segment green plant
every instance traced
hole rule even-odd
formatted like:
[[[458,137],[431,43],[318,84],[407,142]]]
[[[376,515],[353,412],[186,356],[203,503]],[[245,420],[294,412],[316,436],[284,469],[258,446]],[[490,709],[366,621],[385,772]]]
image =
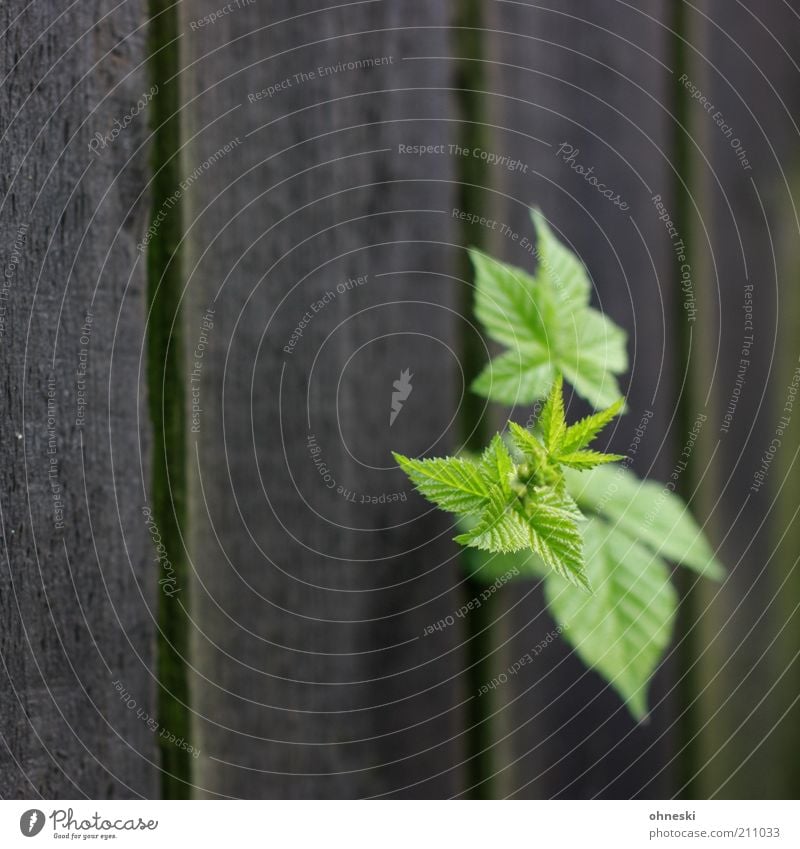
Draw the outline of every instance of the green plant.
[[[523,427],[510,420],[505,436],[495,435],[482,455],[423,459],[393,455],[420,493],[439,507],[456,515],[461,532],[454,539],[467,549],[467,567],[476,578],[490,580],[515,568],[523,576],[543,578],[548,607],[579,656],[617,690],[637,720],[647,713],[646,687],[670,640],[677,603],[667,559],[718,580],[724,573],[710,546],[683,501],[665,486],[637,479],[627,467],[607,465],[624,458],[587,447],[625,407],[615,376],[628,369],[624,331],[589,305],[591,286],[585,267],[553,234],[539,212],[533,211],[538,267],[535,275],[471,250],[476,282],[475,312],[490,337],[508,349],[490,362],[471,386],[475,392],[502,404],[532,403],[547,398],[533,427]],[[565,413],[562,375],[598,412],[568,426]]]

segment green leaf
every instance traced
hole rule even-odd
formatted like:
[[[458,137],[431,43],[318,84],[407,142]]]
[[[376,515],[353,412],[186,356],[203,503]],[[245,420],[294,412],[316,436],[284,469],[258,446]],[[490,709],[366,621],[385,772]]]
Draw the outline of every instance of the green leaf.
[[[560,304],[567,310],[574,310],[588,305],[591,292],[591,282],[587,271],[575,254],[556,238],[540,210],[532,208],[531,216],[537,235],[537,251],[539,262],[539,275],[551,290],[557,293]]]
[[[419,492],[442,509],[452,513],[466,514],[480,511],[489,501],[490,489],[477,464],[473,461],[461,458],[441,458],[418,460],[394,453],[394,458],[415,485]]]
[[[537,493],[526,506],[526,518],[530,533],[530,547],[550,569],[571,584],[585,591],[591,591],[591,586],[584,569],[583,538],[577,523],[582,516],[568,495],[552,490]]]
[[[581,450],[583,451],[572,452],[564,454],[558,454],[557,461],[566,466],[576,469],[583,469],[587,470],[600,465],[618,461],[624,459],[624,455],[609,454],[591,450]]]
[[[492,487],[488,502],[476,523],[467,522],[467,530],[454,538],[459,544],[495,553],[510,553],[528,549],[536,553],[546,566],[576,585],[589,589],[583,566],[582,539],[578,524],[583,518],[574,501],[565,493],[549,487],[536,487],[523,499],[517,498],[506,485],[499,483]]]
[[[539,418],[538,425],[544,436],[544,445],[534,434],[515,423],[509,421],[509,430],[513,444],[538,471],[547,467],[558,472],[558,466],[563,465],[578,469],[586,469],[623,459],[624,456],[590,450],[580,450],[595,438],[601,428],[608,424],[619,411],[624,403],[624,399],[620,399],[608,409],[587,417],[571,427],[566,426],[563,396],[563,382],[557,377]]]
[[[582,536],[577,524],[582,517],[575,504],[568,496],[543,487],[522,507],[521,502],[515,500],[509,501],[498,491],[476,526],[455,538],[457,542],[489,552],[508,553],[529,549],[539,556],[544,565],[568,582],[585,590],[591,589],[584,570],[582,547]]]
[[[544,405],[538,421],[548,453],[553,454],[557,453],[562,444],[563,438],[566,433],[565,411],[563,397],[563,380],[559,374],[554,381],[549,395]]]
[[[509,493],[509,478],[514,470],[514,464],[507,448],[500,434],[495,434],[490,443],[481,456],[478,465],[478,469],[488,489],[495,485],[499,485],[505,493]]]
[[[561,446],[563,452],[567,453],[582,449],[589,445],[604,427],[610,423],[622,410],[625,402],[623,398],[619,399],[606,409],[582,419],[568,428]]]
[[[623,698],[635,718],[642,719],[647,713],[647,685],[670,641],[678,597],[669,580],[669,570],[661,559],[636,542],[623,531],[595,518],[590,520],[584,528],[586,570],[595,592],[588,596],[555,574],[546,577],[545,592],[548,604],[556,619],[565,626],[564,636],[585,663],[603,676]]]
[[[471,249],[469,253],[475,272],[475,315],[484,326],[491,338],[513,348],[526,344],[539,350],[543,361],[549,360],[546,327],[537,290],[538,286],[534,278],[522,269],[503,263],[476,249]]]
[[[520,515],[517,508],[518,500],[506,492],[498,485],[492,489],[489,500],[477,524],[470,530],[455,537],[455,541],[459,544],[493,552],[508,553],[530,547],[530,534],[524,518]]]
[[[513,266],[498,261],[476,250],[470,252],[475,272],[475,312],[489,337],[509,348],[489,365],[474,382],[473,389],[479,394],[502,403],[528,403],[544,396],[548,384],[559,374],[563,374],[581,395],[599,409],[619,399],[621,393],[614,375],[627,370],[626,334],[621,329],[588,305],[591,288],[589,277],[582,263],[553,234],[539,212],[532,212],[537,229],[537,254],[539,265],[535,276]]]
[[[537,346],[523,345],[508,351],[490,361],[470,386],[473,392],[508,406],[529,403],[531,399],[542,397],[551,384],[553,371],[547,353]]]
[[[575,315],[572,325],[565,327],[559,337],[560,348],[557,366],[579,394],[587,400],[597,409],[608,407],[620,398],[622,392],[613,374],[625,372],[628,366],[625,332],[596,310],[589,308]]]
[[[640,481],[632,472],[621,466],[614,469],[601,467],[585,473],[566,471],[568,489],[587,514],[599,513],[618,525],[623,530],[658,555],[692,569],[709,578],[722,579],[725,570],[716,558],[704,534],[682,499],[669,490],[667,485],[649,481]]]
[[[541,441],[534,433],[515,422],[509,420],[508,427],[512,442],[519,452],[534,463],[536,467],[546,465],[549,461],[548,453],[544,445]]]

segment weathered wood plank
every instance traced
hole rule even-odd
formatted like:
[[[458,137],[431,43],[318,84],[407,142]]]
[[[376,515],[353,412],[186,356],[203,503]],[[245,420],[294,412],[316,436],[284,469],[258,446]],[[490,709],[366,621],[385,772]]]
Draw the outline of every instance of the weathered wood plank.
[[[798,430],[797,409],[784,410],[798,363],[796,282],[798,217],[796,206],[797,132],[797,11],[780,2],[728,4],[711,0],[699,3],[688,21],[688,62],[687,97],[696,97],[690,106],[691,134],[696,143],[691,164],[698,208],[693,235],[699,290],[700,326],[690,364],[696,398],[708,397],[713,421],[704,435],[703,454],[713,458],[700,471],[702,504],[731,575],[720,591],[704,586],[693,603],[700,623],[694,634],[698,698],[692,723],[697,736],[687,779],[692,794],[738,798],[795,796],[798,786],[796,759],[787,754],[797,746],[798,639],[797,596],[797,490],[791,483],[796,474]]]
[[[135,249],[144,227],[144,208],[146,115],[134,113],[146,89],[142,2],[77,4],[62,13],[57,5],[8,0],[0,12],[0,238],[0,355],[3,361],[0,459],[0,797],[114,798],[157,794],[156,739],[146,720],[154,714],[153,649],[156,570],[141,510],[150,439],[138,377],[145,316],[143,259]],[[109,138],[117,120],[126,127]]]
[[[447,56],[446,2],[365,3],[301,13],[289,2],[247,4],[209,25],[196,23],[218,7],[210,0],[182,3],[186,54],[186,175],[200,174],[187,191],[187,338],[190,440],[190,566],[197,578],[192,589],[195,728],[202,751],[196,776],[197,794],[260,797],[450,796],[462,789],[463,717],[458,625],[424,637],[425,628],[459,609],[457,571],[448,520],[411,492],[389,451],[443,453],[451,447],[458,400],[456,289],[452,217],[454,168],[448,156],[401,154],[397,145],[452,142],[450,66],[440,59],[414,61],[415,56]],[[413,389],[390,427],[393,384],[407,369]],[[347,65],[366,58],[380,60],[372,67]]]
[[[632,467],[640,474],[661,478],[670,468],[670,425],[676,390],[671,341],[675,327],[672,304],[678,281],[669,238],[652,201],[659,194],[669,207],[675,180],[670,164],[669,69],[671,45],[663,3],[601,4],[575,1],[548,8],[525,2],[492,2],[485,23],[490,41],[485,88],[492,93],[492,151],[520,162],[514,169],[496,169],[491,217],[509,228],[493,232],[494,250],[507,260],[529,268],[536,264],[521,239],[534,237],[527,207],[540,206],[556,231],[580,255],[594,279],[594,303],[628,331],[631,371],[626,390],[630,408],[613,435],[614,450],[628,452],[642,421],[646,434],[634,449]],[[664,795],[667,786],[660,768],[667,760],[669,714],[661,675],[650,697],[655,706],[649,725],[635,725],[614,693],[594,674],[586,671],[562,641],[558,640],[502,689],[496,705],[496,793],[523,797]],[[501,672],[554,630],[538,587],[515,584],[503,590],[501,619],[505,633],[494,664]],[[524,422],[530,411],[520,409],[514,416]],[[573,398],[572,416],[585,409]]]

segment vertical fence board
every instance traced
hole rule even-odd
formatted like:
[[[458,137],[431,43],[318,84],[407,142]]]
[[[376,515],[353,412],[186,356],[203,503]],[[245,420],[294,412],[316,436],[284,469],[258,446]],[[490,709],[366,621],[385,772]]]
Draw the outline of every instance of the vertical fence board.
[[[578,253],[593,277],[595,305],[628,331],[631,371],[625,390],[631,407],[613,434],[613,450],[626,452],[645,413],[654,413],[632,461],[637,473],[663,479],[670,467],[670,419],[676,391],[671,345],[676,274],[667,233],[657,214],[652,197],[659,194],[669,204],[675,180],[670,163],[669,68],[671,43],[662,5],[651,1],[633,9],[625,4],[572,2],[549,8],[527,3],[493,2],[486,25],[490,41],[487,86],[494,96],[492,150],[525,163],[526,171],[496,169],[493,218],[506,223],[518,237],[494,233],[495,250],[507,260],[531,268],[536,261],[520,247],[521,236],[533,237],[527,206],[540,207],[557,233]],[[536,797],[563,795],[567,797],[663,795],[669,714],[662,674],[650,694],[654,708],[649,724],[636,726],[616,696],[596,675],[586,671],[563,642],[558,641],[501,692],[498,790],[505,795]],[[495,664],[502,671],[554,629],[538,587],[513,585],[503,589],[506,635]],[[588,180],[590,174],[620,199],[615,203]],[[573,398],[570,415],[580,415],[586,408]],[[513,417],[524,422],[530,411],[520,409]]]
[[[135,247],[144,225],[145,154],[146,116],[136,114],[112,139],[88,149],[95,133],[107,134],[134,111],[146,88],[142,4],[82,3],[61,14],[57,6],[9,0],[0,11],[0,149],[3,165],[0,175],[0,287],[2,379],[0,486],[2,565],[0,569],[0,795],[4,797],[110,798],[157,794],[154,734],[140,715],[124,704],[118,690],[125,690],[141,711],[154,715],[153,655],[155,573],[141,508],[143,496],[142,468],[147,469],[149,436],[137,378],[145,318],[143,262]]]
[[[696,263],[700,269],[702,322],[690,365],[698,401],[708,395],[714,425],[705,434],[703,456],[714,456],[702,473],[702,504],[730,574],[721,591],[705,586],[695,602],[694,614],[700,623],[693,633],[698,685],[691,776],[696,794],[737,798],[791,796],[797,792],[797,770],[786,754],[797,746],[797,640],[796,490],[791,486],[797,449],[797,410],[789,410],[789,423],[777,433],[798,360],[796,280],[797,252],[796,168],[797,125],[796,11],[781,2],[728,4],[712,0],[698,4],[687,34],[691,46],[689,78],[712,107],[691,103],[691,130],[699,145],[693,152],[692,172],[698,215],[694,236]],[[775,437],[781,442],[761,479],[762,460]],[[752,307],[753,326],[745,325],[747,303]]]
[[[453,139],[448,63],[447,56],[446,3],[368,3],[300,13],[292,2],[246,5],[206,27],[196,21],[218,8],[209,0],[182,4],[186,67],[185,173],[201,170],[187,190],[187,297],[184,323],[190,372],[197,371],[198,396],[189,391],[190,568],[193,572],[193,707],[201,754],[196,773],[197,794],[272,797],[449,796],[461,790],[464,748],[459,626],[423,637],[426,626],[458,610],[457,572],[449,522],[413,493],[391,458],[390,448],[412,455],[450,450],[459,390],[455,280],[447,278],[459,260],[451,219],[453,168],[447,157],[402,155],[398,144],[444,144]],[[390,428],[393,385],[407,368],[413,390]],[[386,59],[372,68],[346,66],[367,57]]]

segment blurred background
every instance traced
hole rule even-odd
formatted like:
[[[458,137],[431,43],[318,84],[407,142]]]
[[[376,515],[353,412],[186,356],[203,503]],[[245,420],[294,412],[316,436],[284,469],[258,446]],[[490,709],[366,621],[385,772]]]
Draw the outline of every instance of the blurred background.
[[[0,220],[2,381],[0,632],[0,793],[4,797],[162,797],[793,798],[800,790],[799,484],[800,408],[794,409],[799,361],[798,149],[800,9],[794,0],[667,2],[483,0],[358,0],[349,4],[276,0],[130,0],[69,5],[8,0],[0,13]],[[649,421],[631,462],[639,476],[665,482],[694,445],[676,483],[729,572],[722,585],[674,570],[681,603],[672,643],[651,687],[648,721],[636,724],[617,695],[559,638],[504,685],[479,698],[475,693],[555,629],[536,580],[519,580],[494,589],[466,616],[454,614],[487,589],[466,574],[449,519],[415,493],[390,454],[437,456],[479,446],[511,416],[524,423],[532,411],[493,409],[467,389],[494,349],[472,317],[473,279],[465,248],[476,246],[529,271],[536,267],[529,207],[536,206],[590,270],[594,305],[627,330],[631,368],[623,382],[630,409],[615,432],[612,450],[628,452],[642,417]]]

